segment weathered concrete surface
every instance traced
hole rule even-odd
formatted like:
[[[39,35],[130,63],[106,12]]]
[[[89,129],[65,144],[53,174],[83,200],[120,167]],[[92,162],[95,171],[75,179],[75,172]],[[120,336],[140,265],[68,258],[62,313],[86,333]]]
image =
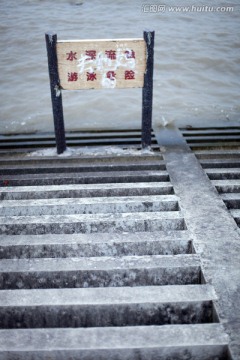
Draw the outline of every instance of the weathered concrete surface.
[[[109,198],[107,197],[81,198],[49,199],[21,200],[8,200],[0,202],[0,216],[20,216],[53,215],[78,214],[110,213],[127,212],[141,212],[174,211],[179,210],[177,197],[173,195],[163,196],[165,195],[148,195],[150,196],[114,197]]]
[[[75,155],[73,153],[70,157],[60,156],[46,156],[48,157],[40,156],[27,156],[23,155],[18,157],[6,155],[0,159],[0,165],[7,166],[11,165],[24,166],[34,165],[40,167],[44,167],[58,164],[61,166],[65,164],[75,164],[73,165],[81,164],[85,164],[89,165],[89,161],[92,164],[101,164],[116,165],[116,163],[132,164],[133,160],[135,164],[140,164],[140,165],[159,162],[159,161],[164,160],[161,153],[142,154],[138,155],[136,151],[136,155],[129,156],[129,154],[118,154],[117,156],[109,155],[100,155],[101,151],[99,149],[98,155],[94,156],[81,154],[81,157],[79,154]]]
[[[163,181],[167,181],[168,177],[164,171],[160,170],[143,170],[141,171],[128,171],[96,172],[81,172],[79,173],[69,172],[66,174],[58,173],[54,174],[49,172],[45,174],[33,174],[7,175],[9,174],[2,175],[3,183],[4,185],[4,181],[8,181],[8,186],[28,186],[51,185],[74,184],[86,184],[115,183],[138,182],[146,181],[150,182]]]
[[[0,358],[37,359],[45,358],[66,359],[72,358],[91,359],[185,359],[214,360],[229,359],[227,351],[228,339],[215,311],[216,294],[212,286],[206,284],[201,269],[199,258],[192,245],[192,237],[186,229],[185,220],[161,156],[155,158],[147,157],[137,159],[131,156],[126,160],[95,158],[91,165],[91,159],[59,160],[54,165],[54,159],[42,160],[38,170],[35,158],[25,161],[22,157],[19,165],[13,156],[11,161],[3,163],[4,170],[1,179],[2,216],[0,222],[1,283],[3,288],[0,292],[0,332],[4,338],[9,334],[10,339],[0,353]],[[65,346],[67,338],[74,336],[67,345],[74,344],[71,348]],[[150,330],[155,333],[149,341]],[[60,341],[66,333],[66,340]],[[26,339],[21,341],[25,333]]]
[[[105,197],[118,196],[132,196],[173,194],[173,186],[168,182],[163,182],[153,182],[121,183],[97,184],[67,185],[35,186],[27,187],[29,186],[9,187],[9,186],[1,188],[0,199],[3,200],[32,199],[49,199],[53,197],[58,198],[97,197],[101,196]]]
[[[203,272],[207,282],[213,285],[216,290],[218,298],[216,302],[216,306],[219,317],[230,337],[230,347],[233,359],[240,359],[240,353],[240,273],[239,269],[240,257],[240,236],[238,228],[212,184],[205,174],[200,164],[194,155],[186,145],[180,133],[174,130],[161,130],[157,136],[161,147],[169,174],[177,196],[180,198],[180,205],[183,211],[187,226],[193,238],[193,243],[196,250],[201,256]],[[231,181],[227,180],[225,186],[230,186]],[[234,180],[235,183],[240,180]]]
[[[222,325],[218,324],[198,324],[196,325],[180,325],[128,327],[83,328],[55,329],[40,329],[0,330],[0,344],[1,360],[25,360],[40,359],[65,360],[70,357],[73,360],[130,360],[128,359],[154,360],[158,359],[165,360],[181,360],[185,359],[204,360],[227,360],[227,349],[228,337],[224,334]],[[172,344],[173,337],[175,339],[174,348]]]
[[[240,168],[232,168],[226,169],[220,168],[214,169],[210,168],[205,170],[210,180],[228,180],[240,179]]]
[[[129,286],[166,285],[199,284],[201,280],[200,261],[198,255],[159,256],[130,256],[118,258],[106,257],[81,258],[53,259],[18,259],[0,260],[0,289],[12,289],[55,288],[104,287]]]
[[[128,232],[117,234],[106,233],[92,234],[70,234],[30,235],[0,235],[0,259],[17,258],[52,258],[81,257],[107,256],[148,255],[167,255],[188,254],[193,252],[192,242],[187,231],[167,231],[131,233],[131,237]]]
[[[19,164],[15,165],[2,165],[0,170],[1,175],[11,175],[30,174],[59,173],[63,174],[67,172],[68,173],[79,173],[97,172],[101,173],[108,172],[129,172],[129,170],[133,171],[156,170],[165,170],[165,164],[160,160],[154,161],[142,162],[138,161],[133,164],[132,163],[130,167],[128,163],[116,161],[115,163],[109,163],[105,164],[93,163],[90,162],[87,164],[76,163],[76,164],[65,162],[66,163],[56,164],[53,163],[48,166],[47,164],[41,164],[37,166],[34,165],[30,166],[28,165],[19,167]]]
[[[6,328],[77,327],[133,326],[140,325],[188,324],[201,323],[209,323],[214,321],[214,311],[212,301],[217,298],[211,285],[173,285],[169,286],[115,287],[111,288],[51,289],[13,290],[1,290],[0,307],[0,324],[1,328]]]
[[[236,179],[232,180],[213,180],[212,183],[216,188],[219,193],[224,193],[228,192],[235,193],[233,192],[239,193],[240,191],[240,179]]]
[[[161,212],[139,213],[125,213],[111,214],[112,213],[101,214],[54,215],[50,216],[44,215],[38,217],[36,216],[25,216],[0,217],[0,234],[16,235],[19,234],[29,234],[66,233],[70,234],[75,233],[114,232],[128,231],[130,232],[166,230],[185,230],[185,225],[183,217],[180,212],[176,211],[172,212]]]

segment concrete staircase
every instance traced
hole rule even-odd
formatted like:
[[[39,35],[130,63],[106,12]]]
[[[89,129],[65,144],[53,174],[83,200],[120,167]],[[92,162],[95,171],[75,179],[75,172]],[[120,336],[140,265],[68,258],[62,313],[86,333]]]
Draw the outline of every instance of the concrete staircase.
[[[171,182],[164,158],[158,149],[151,155],[60,157],[26,157],[19,147],[9,149],[10,140],[5,142],[1,160],[0,247],[0,359],[43,359],[100,360],[107,359],[170,360],[177,359],[216,360],[231,359],[228,346],[229,339],[216,311],[218,297],[212,284],[206,280],[202,268],[201,254],[196,253],[192,235],[188,228],[181,202]]]
[[[240,228],[240,141],[240,127],[234,127],[230,128],[210,129],[189,130],[182,133],[188,140],[207,175],[218,192],[238,225]],[[201,143],[198,142],[197,145],[192,141],[197,139],[201,139]]]

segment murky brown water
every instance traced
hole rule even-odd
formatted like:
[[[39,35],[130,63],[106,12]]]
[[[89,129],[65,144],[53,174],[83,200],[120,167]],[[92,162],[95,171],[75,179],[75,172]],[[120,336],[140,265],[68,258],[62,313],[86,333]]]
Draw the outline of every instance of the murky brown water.
[[[0,112],[0,133],[16,132],[49,131],[53,130],[46,51],[44,33],[50,30],[56,31],[59,39],[110,38],[141,37],[143,29],[154,29],[156,33],[155,38],[154,102],[153,117],[155,123],[164,125],[168,123],[203,125],[217,123],[240,122],[240,105],[239,101],[240,79],[240,7],[239,1],[224,2],[217,0],[208,1],[210,9],[214,6],[233,6],[232,11],[208,11],[193,7],[207,6],[206,1],[192,1],[186,0],[180,4],[175,0],[168,1],[164,12],[150,12],[150,7],[142,8],[147,4],[161,5],[161,2],[91,0],[0,0],[1,71],[0,84],[1,107]],[[107,89],[103,90],[64,92],[63,99],[66,129],[117,128],[130,128],[140,126],[141,120],[141,89]],[[169,6],[192,6],[191,11],[170,11]]]

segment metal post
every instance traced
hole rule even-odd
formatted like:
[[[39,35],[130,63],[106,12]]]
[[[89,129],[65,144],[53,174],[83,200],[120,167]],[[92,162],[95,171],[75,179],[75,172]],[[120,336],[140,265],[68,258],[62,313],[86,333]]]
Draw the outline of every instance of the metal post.
[[[57,150],[58,155],[62,153],[66,150],[66,145],[64,123],[62,100],[61,90],[59,84],[60,84],[58,71],[57,60],[56,46],[57,42],[57,34],[53,33],[46,33],[45,36],[47,49],[48,61],[49,73],[51,94],[53,115],[54,121],[55,135]]]
[[[146,65],[146,70],[144,76],[144,85],[142,91],[142,148],[151,147],[151,139],[152,117],[152,110],[153,88],[153,77],[154,55],[154,39],[155,31],[144,31],[143,36],[146,43],[147,58]]]

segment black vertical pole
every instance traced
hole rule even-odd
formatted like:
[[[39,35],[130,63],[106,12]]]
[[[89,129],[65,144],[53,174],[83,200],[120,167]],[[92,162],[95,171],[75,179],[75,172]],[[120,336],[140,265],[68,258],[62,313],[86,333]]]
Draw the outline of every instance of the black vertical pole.
[[[55,135],[57,150],[58,155],[62,153],[66,150],[66,145],[65,134],[63,113],[62,98],[60,87],[60,83],[58,71],[57,60],[56,46],[57,42],[57,35],[54,33],[46,33],[45,36],[47,49],[48,61],[49,73],[51,94],[53,115],[54,121]]]
[[[154,55],[154,39],[155,31],[144,31],[143,36],[146,43],[146,50],[147,54],[146,65],[146,70],[144,76],[144,85],[142,91],[142,148],[151,147],[151,139],[152,117],[152,110],[153,88],[153,77]]]

